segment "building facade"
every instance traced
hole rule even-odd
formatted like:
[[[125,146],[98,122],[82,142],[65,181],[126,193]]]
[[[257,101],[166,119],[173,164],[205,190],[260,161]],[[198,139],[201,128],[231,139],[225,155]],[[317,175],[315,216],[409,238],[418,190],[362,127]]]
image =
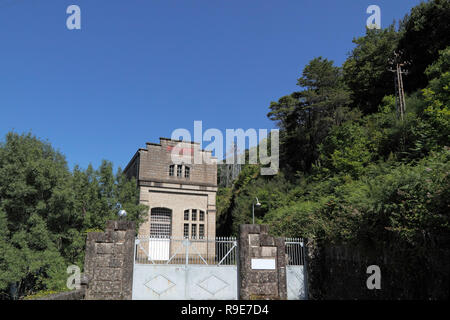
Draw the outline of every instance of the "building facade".
[[[217,181],[217,159],[213,157],[210,151],[201,150],[198,143],[181,141],[164,138],[160,138],[160,143],[146,143],[146,148],[139,149],[128,164],[124,171],[127,176],[136,178],[140,191],[140,202],[149,207],[148,218],[139,228],[138,237],[148,237],[154,239],[164,239],[170,237],[180,239],[214,239],[216,234],[216,203]],[[162,243],[163,249],[159,248],[159,253],[154,253],[156,260],[164,260],[172,254],[173,249],[165,249]],[[175,164],[171,157],[174,151],[181,159]],[[194,154],[203,157],[201,163],[194,163]]]

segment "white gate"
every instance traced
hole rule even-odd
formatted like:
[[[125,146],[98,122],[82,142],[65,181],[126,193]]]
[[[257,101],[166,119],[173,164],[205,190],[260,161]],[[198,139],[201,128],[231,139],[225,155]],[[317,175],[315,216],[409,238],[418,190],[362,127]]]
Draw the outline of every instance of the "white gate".
[[[307,300],[307,283],[306,281],[305,256],[304,244],[303,239],[297,238],[286,238],[285,243],[287,259],[286,270],[287,290],[287,294],[288,300]]]
[[[162,238],[152,238],[148,240],[148,256],[150,260],[162,261],[166,261],[169,260],[170,256],[170,239]]]
[[[156,207],[151,209],[150,218],[150,236],[148,239],[148,255],[150,259],[160,261],[169,259],[171,228],[172,210],[167,208]]]
[[[237,271],[237,242],[235,238],[197,239],[155,238],[146,237],[136,239],[132,297],[133,300],[177,300],[181,299],[206,300],[232,300],[238,298]]]

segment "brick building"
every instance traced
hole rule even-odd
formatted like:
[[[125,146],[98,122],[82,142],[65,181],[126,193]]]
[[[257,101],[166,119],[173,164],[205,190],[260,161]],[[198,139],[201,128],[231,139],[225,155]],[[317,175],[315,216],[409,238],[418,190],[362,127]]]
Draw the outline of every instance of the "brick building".
[[[139,237],[162,238],[171,237],[196,239],[203,238],[214,239],[216,231],[216,203],[217,181],[217,159],[213,157],[210,151],[200,150],[199,144],[194,142],[183,142],[160,137],[160,143],[146,143],[146,148],[138,150],[123,172],[129,177],[135,177],[140,189],[140,202],[149,207],[148,220],[139,227]],[[172,151],[178,144],[177,152],[183,160],[181,164],[174,164],[171,157]],[[165,260],[172,250],[168,249],[160,253],[158,260]],[[194,153],[205,159],[201,164],[194,163]]]

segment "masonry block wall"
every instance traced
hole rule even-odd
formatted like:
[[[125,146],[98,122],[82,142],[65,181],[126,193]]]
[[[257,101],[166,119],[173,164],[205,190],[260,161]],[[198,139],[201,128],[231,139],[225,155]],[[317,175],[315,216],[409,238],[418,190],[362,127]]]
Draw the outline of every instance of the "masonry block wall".
[[[85,300],[131,300],[132,295],[134,242],[135,238],[135,223],[130,221],[107,221],[106,232],[92,232],[87,235],[85,262],[85,268],[84,272],[88,280],[89,284],[86,290]]]
[[[449,274],[450,256],[450,250],[443,248],[428,251],[426,261],[412,258],[410,252],[401,249],[385,248],[381,250],[369,249],[365,247],[320,243],[309,241],[308,246],[309,257],[308,270],[309,294],[311,299],[318,300],[445,300],[449,298],[450,292],[450,278]],[[378,265],[381,271],[381,290],[369,290],[366,283],[369,275],[366,268],[371,265]]]
[[[286,266],[285,243],[284,238],[277,238],[273,237],[268,234],[268,226],[264,225],[248,225],[240,225],[239,244],[239,255],[240,299],[246,300],[263,299],[287,299],[286,278]],[[273,267],[270,265],[273,261]]]

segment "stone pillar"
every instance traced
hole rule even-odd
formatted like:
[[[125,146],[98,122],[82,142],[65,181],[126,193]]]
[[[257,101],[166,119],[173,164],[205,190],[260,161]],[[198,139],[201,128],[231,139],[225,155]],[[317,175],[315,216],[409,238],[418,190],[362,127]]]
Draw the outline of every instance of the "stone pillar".
[[[276,238],[268,235],[268,225],[263,225],[248,224],[240,226],[239,245],[240,299],[246,300],[265,299],[287,299],[286,278],[286,266],[285,243],[284,238]]]
[[[84,273],[88,281],[88,286],[86,290],[86,300],[131,300],[133,273],[135,232],[135,223],[130,221],[124,221],[107,221],[106,232],[92,232],[87,234]]]

